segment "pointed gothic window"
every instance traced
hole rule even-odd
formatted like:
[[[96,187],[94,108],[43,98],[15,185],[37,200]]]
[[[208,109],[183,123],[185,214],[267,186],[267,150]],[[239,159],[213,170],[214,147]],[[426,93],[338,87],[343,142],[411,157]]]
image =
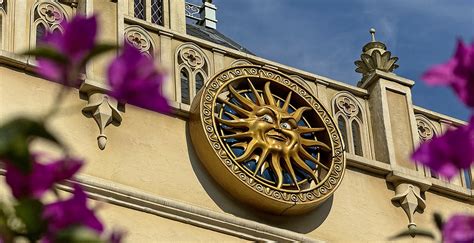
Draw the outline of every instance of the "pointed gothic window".
[[[341,131],[345,146],[347,147],[348,146],[347,131],[346,122],[343,116],[339,116],[338,119],[338,126],[340,131]]]
[[[195,90],[196,94],[197,94],[204,84],[204,78],[203,76],[199,71],[196,75],[195,82]]]
[[[184,68],[182,68],[180,73],[181,85],[181,102],[189,105],[190,103],[189,84],[189,76],[188,71]]]
[[[43,23],[39,23],[36,28],[36,45],[38,45],[46,34],[47,30],[44,24]]]
[[[362,140],[361,137],[360,131],[360,127],[357,121],[353,119],[352,124],[352,133],[354,149],[354,152],[356,155],[363,156]]]

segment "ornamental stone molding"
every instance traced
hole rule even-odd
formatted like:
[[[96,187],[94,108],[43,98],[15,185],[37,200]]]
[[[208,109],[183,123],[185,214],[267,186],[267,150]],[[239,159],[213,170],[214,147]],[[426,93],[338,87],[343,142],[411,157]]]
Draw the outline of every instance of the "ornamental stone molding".
[[[154,57],[155,46],[153,40],[146,30],[139,26],[129,26],[125,28],[124,33],[124,38],[126,42],[132,45],[138,49],[141,53],[150,57]]]
[[[408,225],[409,230],[412,230],[416,228],[416,225],[414,220],[414,216],[415,212],[422,213],[426,207],[425,200],[421,196],[420,192],[420,188],[411,184],[407,183],[402,183],[396,186],[395,191],[396,195],[391,199],[394,204],[402,208],[406,214],[409,222]]]
[[[88,101],[88,104],[82,109],[82,113],[89,118],[93,118],[97,125],[99,129],[99,134],[97,138],[98,146],[101,150],[105,149],[107,142],[107,137],[105,133],[105,129],[108,125],[112,124],[115,126],[119,126],[122,121],[122,117],[120,113],[119,109],[123,111],[123,106],[114,99],[106,94],[107,90],[104,86],[98,83],[88,80],[87,80],[80,86],[80,91],[82,98]]]
[[[347,117],[354,117],[358,115],[360,111],[359,107],[356,103],[355,99],[349,95],[345,93],[342,93],[337,96],[336,96],[334,101],[337,109],[338,111],[342,111]]]
[[[363,75],[361,82],[363,82],[376,70],[380,70],[386,72],[392,72],[399,67],[396,63],[398,61],[398,57],[392,57],[390,51],[387,51],[387,47],[384,43],[375,40],[375,29],[372,28],[370,31],[372,37],[372,41],[366,44],[363,48],[363,52],[360,57],[360,59],[354,62],[357,67],[355,71]]]
[[[33,6],[34,12],[34,18],[36,22],[39,19],[43,20],[46,24],[47,23],[50,28],[54,25],[59,25],[63,20],[67,19],[67,17],[65,13],[66,12],[59,4],[54,1],[39,1]]]
[[[196,96],[191,107],[191,118],[189,124],[191,140],[199,158],[214,179],[233,196],[244,203],[268,212],[281,215],[301,214],[313,209],[330,197],[341,183],[345,169],[345,157],[341,135],[329,112],[321,105],[320,101],[300,84],[278,71],[258,66],[240,66],[227,69],[214,76]]]
[[[177,51],[178,65],[183,64],[187,66],[193,71],[200,69],[204,70],[207,75],[209,74],[209,62],[207,57],[204,53],[199,47],[192,43],[185,43],[177,49]]]
[[[253,65],[254,64],[249,61],[245,59],[238,59],[234,61],[233,61],[230,66],[232,67],[243,66],[249,65]]]
[[[415,117],[417,125],[418,134],[421,142],[423,142],[431,139],[435,136],[437,135],[436,129],[435,129],[434,125],[430,122],[428,118],[420,114],[416,114]]]

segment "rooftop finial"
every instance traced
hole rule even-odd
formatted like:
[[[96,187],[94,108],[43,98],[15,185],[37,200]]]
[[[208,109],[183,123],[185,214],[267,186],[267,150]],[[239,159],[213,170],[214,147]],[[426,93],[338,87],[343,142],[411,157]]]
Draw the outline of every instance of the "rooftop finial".
[[[372,42],[375,42],[376,41],[375,36],[376,30],[373,28],[372,27],[369,31],[371,35]]]

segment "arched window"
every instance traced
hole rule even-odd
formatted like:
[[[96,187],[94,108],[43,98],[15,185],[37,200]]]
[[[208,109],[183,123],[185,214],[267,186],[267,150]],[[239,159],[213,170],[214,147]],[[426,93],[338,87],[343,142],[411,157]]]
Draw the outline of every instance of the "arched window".
[[[420,142],[424,142],[431,139],[438,134],[434,126],[430,121],[428,118],[423,115],[419,114],[416,114],[415,117],[416,120],[418,133]],[[430,169],[430,174],[432,178],[441,179],[439,175],[434,171]]]
[[[362,140],[361,136],[359,122],[358,124],[357,120],[353,120],[352,123],[352,136],[353,140],[354,152],[356,155],[363,156]]]
[[[203,87],[204,83],[204,79],[203,75],[199,72],[196,74],[195,81],[195,93],[197,94],[202,87]]]
[[[145,0],[134,0],[134,17],[144,20],[146,20]]]
[[[370,153],[370,149],[368,145],[368,139],[366,134],[368,134],[367,128],[361,105],[353,95],[345,91],[337,94],[332,100],[332,104],[334,115],[337,119],[339,130],[341,131],[345,144],[346,152],[360,156],[364,156],[368,157]]]
[[[176,93],[177,101],[185,105],[189,105],[192,101],[197,92],[204,86],[208,76],[210,72],[208,62],[209,64],[208,58],[204,52],[196,45],[192,43],[187,43],[180,46],[176,51],[176,62],[177,72],[176,80],[181,80],[180,85],[177,85]],[[186,70],[186,83],[183,79],[182,69]],[[183,106],[184,109],[187,109],[186,106]]]
[[[6,35],[7,29],[7,4],[7,0],[0,0],[0,50],[6,48],[6,44],[7,33]]]
[[[189,76],[188,71],[184,68],[182,68],[180,72],[181,91],[181,102],[189,105],[190,104],[189,85]]]
[[[32,29],[30,33],[31,38],[30,47],[34,48],[47,32],[63,32],[61,28],[60,23],[64,20],[68,19],[65,9],[61,5],[54,1],[37,1],[32,7],[31,14],[31,23]]]
[[[38,45],[46,34],[47,30],[44,24],[40,22],[36,27],[36,45]]]
[[[0,11],[0,49],[3,49],[3,41],[4,43],[3,38],[3,15]]]
[[[339,116],[338,119],[338,126],[341,133],[344,141],[344,145],[347,147],[348,146],[347,131],[346,121],[343,116]]]

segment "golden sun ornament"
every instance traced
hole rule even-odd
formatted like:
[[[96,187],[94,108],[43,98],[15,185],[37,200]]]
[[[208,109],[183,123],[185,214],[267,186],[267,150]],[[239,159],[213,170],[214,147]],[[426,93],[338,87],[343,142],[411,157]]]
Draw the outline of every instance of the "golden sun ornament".
[[[336,125],[327,112],[313,96],[299,84],[282,74],[272,70],[254,66],[233,67],[220,73],[210,80],[196,97],[191,108],[190,133],[196,153],[212,176],[231,194],[247,203],[267,211],[280,214],[295,214],[307,211],[315,207],[329,197],[337,187],[342,179],[345,163],[342,141]]]

